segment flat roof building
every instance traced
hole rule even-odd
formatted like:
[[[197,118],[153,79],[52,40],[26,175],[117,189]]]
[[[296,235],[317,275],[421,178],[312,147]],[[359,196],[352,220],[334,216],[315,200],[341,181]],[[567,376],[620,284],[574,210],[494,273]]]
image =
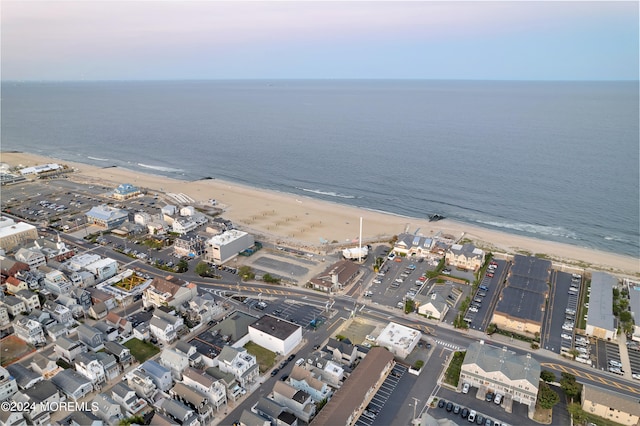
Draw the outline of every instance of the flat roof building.
[[[0,249],[7,251],[11,250],[18,246],[27,242],[37,240],[38,238],[37,228],[34,226],[24,222],[16,222],[12,219],[4,216],[0,216]]]
[[[215,236],[206,241],[205,246],[204,261],[218,265],[223,264],[235,257],[241,252],[252,247],[255,243],[253,235],[234,229]]]
[[[592,336],[603,339],[611,339],[615,338],[617,331],[617,326],[615,317],[612,310],[613,302],[613,288],[617,286],[618,280],[612,275],[602,272],[593,272],[591,282],[591,294],[590,299],[596,303],[591,303],[587,313],[586,335]]]
[[[253,342],[274,352],[281,355],[287,355],[293,351],[302,341],[302,327],[285,320],[269,315],[265,315],[248,327],[248,331],[250,338]]]
[[[380,346],[387,348],[393,354],[401,358],[406,358],[413,350],[420,340],[422,336],[421,332],[409,327],[399,324],[391,322],[382,330],[376,339],[376,343]]]

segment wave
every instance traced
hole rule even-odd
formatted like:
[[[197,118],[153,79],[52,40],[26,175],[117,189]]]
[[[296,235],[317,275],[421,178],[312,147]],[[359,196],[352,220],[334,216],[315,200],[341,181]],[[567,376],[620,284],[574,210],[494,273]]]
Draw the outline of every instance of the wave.
[[[329,192],[318,190],[306,189],[308,188],[302,188],[296,187],[296,189],[321,195],[331,196],[333,197],[349,199],[354,199],[357,197],[350,195],[341,194],[334,192]]]
[[[575,233],[562,227],[557,227],[540,225],[536,225],[524,223],[514,223],[490,221],[476,220],[476,222],[495,227],[502,228],[540,235],[560,237],[577,240],[578,238]]]
[[[109,161],[109,159],[105,158],[101,158],[97,157],[87,156],[88,159],[90,159],[98,161]]]
[[[160,166],[148,165],[141,163],[137,163],[137,165],[141,167],[160,171],[167,172],[182,172],[185,170],[173,168]]]

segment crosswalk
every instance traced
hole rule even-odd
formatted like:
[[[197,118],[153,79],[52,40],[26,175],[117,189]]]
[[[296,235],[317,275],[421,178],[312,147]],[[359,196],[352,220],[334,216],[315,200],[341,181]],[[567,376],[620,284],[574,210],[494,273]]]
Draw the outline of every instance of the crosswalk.
[[[461,350],[460,349],[460,347],[454,344],[447,342],[442,341],[437,339],[433,340],[439,345],[452,350],[455,351]]]

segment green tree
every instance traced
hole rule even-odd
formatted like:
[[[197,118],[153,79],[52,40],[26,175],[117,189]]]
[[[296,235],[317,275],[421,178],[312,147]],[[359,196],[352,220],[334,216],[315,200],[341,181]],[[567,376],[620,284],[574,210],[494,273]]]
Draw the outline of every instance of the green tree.
[[[263,275],[263,281],[267,283],[277,284],[280,283],[280,279],[273,276],[267,273]]]
[[[133,424],[137,424],[140,425],[144,424],[144,418],[141,416],[132,416],[134,417],[130,417],[120,420],[118,424],[120,426],[129,426]]]
[[[187,271],[188,269],[188,263],[186,260],[182,259],[177,263],[176,267],[176,271],[180,273],[183,273]]]
[[[585,424],[587,420],[586,414],[578,403],[572,403],[567,405],[568,411],[572,417],[574,424]]]
[[[562,389],[568,397],[572,399],[572,400],[576,398],[580,395],[581,387],[576,381],[575,376],[569,373],[562,372],[561,377],[560,384]]]
[[[414,311],[415,307],[415,302],[412,300],[409,299],[405,301],[405,307],[404,312],[406,313],[410,313]]]
[[[211,275],[211,273],[209,265],[205,262],[201,261],[196,265],[195,269],[195,273],[202,277],[207,277]]]
[[[632,319],[632,315],[630,311],[625,310],[620,312],[619,317],[620,321],[624,323],[626,322],[630,322]]]
[[[537,403],[541,408],[546,409],[550,409],[560,401],[559,395],[546,383],[542,382],[539,386],[537,401]]]
[[[487,327],[486,332],[488,335],[491,335],[497,331],[498,329],[497,325],[494,323],[492,323]]]
[[[253,270],[250,266],[244,265],[238,268],[238,274],[242,279],[244,281],[251,280],[255,278],[255,274]]]
[[[554,382],[556,379],[555,373],[552,372],[548,370],[542,370],[540,374],[540,377],[545,383]]]

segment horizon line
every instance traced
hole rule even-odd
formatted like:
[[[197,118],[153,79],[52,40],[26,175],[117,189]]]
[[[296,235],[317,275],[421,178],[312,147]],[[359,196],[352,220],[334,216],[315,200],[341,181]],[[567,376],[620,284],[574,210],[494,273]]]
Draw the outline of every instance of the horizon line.
[[[112,82],[192,82],[215,81],[446,81],[469,82],[640,82],[640,77],[637,79],[518,79],[458,78],[388,78],[384,77],[374,78],[320,78],[312,77],[304,78],[296,77],[290,78],[280,77],[274,78],[261,77],[257,78],[188,78],[136,79],[0,79],[0,83],[83,83]]]

